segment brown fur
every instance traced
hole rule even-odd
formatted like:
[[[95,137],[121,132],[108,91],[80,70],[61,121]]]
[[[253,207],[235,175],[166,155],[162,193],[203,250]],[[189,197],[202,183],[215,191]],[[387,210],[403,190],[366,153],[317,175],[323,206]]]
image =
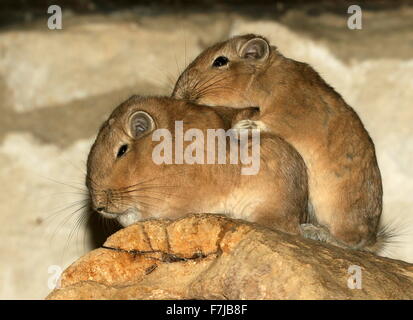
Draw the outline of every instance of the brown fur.
[[[298,233],[300,224],[306,220],[308,198],[306,169],[303,160],[295,150],[281,138],[267,134],[261,135],[261,156],[260,169],[257,175],[240,175],[241,164],[155,164],[152,159],[152,150],[158,142],[151,139],[152,133],[135,140],[128,132],[128,122],[132,114],[139,110],[144,111],[151,115],[156,125],[156,129],[165,128],[174,133],[175,120],[183,120],[185,130],[190,128],[207,129],[229,129],[233,118],[239,112],[251,112],[251,110],[238,110],[231,108],[214,109],[206,106],[198,106],[185,101],[168,98],[145,98],[134,96],[116,108],[108,120],[103,124],[89,154],[87,165],[87,184],[94,208],[104,207],[105,216],[118,219],[127,212],[132,211],[136,215],[132,222],[153,218],[178,218],[190,213],[215,213],[243,219],[292,233]],[[129,144],[129,151],[120,158],[116,158],[116,152],[120,145]]]
[[[309,65],[284,57],[273,47],[269,46],[269,55],[264,59],[253,59],[240,56],[240,48],[250,40],[256,38],[263,38],[252,34],[236,37],[208,48],[191,63],[179,78],[174,89],[173,96],[212,106],[224,105],[235,108],[254,106],[260,107],[260,115],[251,119],[258,120],[258,125],[266,131],[279,135],[296,148],[303,158],[308,169],[310,200],[314,212],[313,223],[326,227],[333,237],[345,244],[358,248],[374,244],[382,208],[382,185],[373,142],[356,113]],[[219,56],[229,57],[229,64],[221,68],[212,67],[213,60]]]

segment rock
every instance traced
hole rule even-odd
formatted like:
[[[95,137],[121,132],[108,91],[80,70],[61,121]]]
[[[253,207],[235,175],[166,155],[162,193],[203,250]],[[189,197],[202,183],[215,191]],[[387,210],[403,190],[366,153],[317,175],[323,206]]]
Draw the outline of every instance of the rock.
[[[103,247],[89,252],[65,270],[61,278],[60,287],[49,294],[47,299],[247,299],[413,299],[413,265],[357,251],[348,251],[303,238],[268,229],[239,220],[235,220],[222,216],[201,214],[188,216],[176,221],[154,220],[138,223],[120,231],[108,238]],[[350,266],[359,266],[361,270],[361,289],[350,289],[347,284],[351,276],[348,271]]]

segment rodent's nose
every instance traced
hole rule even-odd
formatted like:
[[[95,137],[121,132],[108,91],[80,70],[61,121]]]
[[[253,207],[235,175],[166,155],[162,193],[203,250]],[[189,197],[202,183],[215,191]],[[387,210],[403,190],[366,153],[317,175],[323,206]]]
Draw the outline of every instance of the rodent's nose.
[[[178,80],[176,85],[173,91],[172,96],[175,98],[187,100],[193,100],[196,95],[197,95],[197,91],[202,88],[197,88],[199,83],[203,83],[200,77],[200,71],[197,69],[191,69],[184,71]]]
[[[111,191],[104,190],[100,190],[99,192],[92,191],[91,196],[93,210],[99,213],[103,213],[108,211],[108,207],[111,203],[112,195]]]

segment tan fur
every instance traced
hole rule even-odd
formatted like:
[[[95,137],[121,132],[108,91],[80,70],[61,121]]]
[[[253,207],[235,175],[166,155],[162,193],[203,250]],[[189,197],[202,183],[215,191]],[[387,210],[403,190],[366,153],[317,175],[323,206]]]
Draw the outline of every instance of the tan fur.
[[[240,48],[248,41],[255,38],[263,38],[252,34],[236,37],[208,48],[191,63],[179,78],[174,89],[173,96],[212,106],[224,105],[235,108],[254,106],[261,107],[259,116],[250,119],[261,121],[258,126],[283,138],[296,148],[303,158],[308,169],[310,200],[315,216],[312,222],[327,228],[334,238],[357,249],[375,243],[378,224],[382,209],[382,186],[380,173],[376,158],[374,145],[357,114],[309,65],[284,57],[273,47],[269,46],[269,55],[264,60],[240,57]],[[230,60],[229,64],[221,68],[212,67],[213,60],[220,56],[225,56]]]
[[[261,156],[260,169],[257,175],[240,175],[241,164],[170,164],[156,165],[152,159],[152,150],[159,141],[152,141],[152,133],[138,139],[132,138],[128,132],[129,117],[138,110],[144,111],[151,115],[156,125],[156,129],[165,128],[174,133],[175,120],[183,120],[185,130],[190,128],[207,129],[229,129],[233,118],[239,113],[251,114],[251,110],[236,110],[232,108],[221,108],[215,111],[212,107],[194,105],[190,103],[169,98],[145,98],[134,96],[116,108],[108,120],[103,124],[89,154],[87,165],[87,184],[94,208],[104,207],[104,216],[118,219],[124,225],[145,219],[156,218],[178,218],[190,213],[215,213],[243,219],[292,233],[298,233],[300,224],[306,220],[308,198],[306,169],[303,160],[295,150],[281,138],[267,134],[261,135]],[[120,158],[116,158],[117,149],[126,142],[129,146],[129,151]]]

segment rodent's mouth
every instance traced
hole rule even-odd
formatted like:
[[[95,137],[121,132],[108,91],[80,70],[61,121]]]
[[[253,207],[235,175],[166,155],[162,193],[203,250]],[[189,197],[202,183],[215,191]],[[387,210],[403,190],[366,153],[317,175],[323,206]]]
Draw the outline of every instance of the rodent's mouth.
[[[102,212],[98,212],[104,217],[110,219],[114,219],[118,217],[120,215],[124,213],[116,213],[104,211],[100,211]]]

